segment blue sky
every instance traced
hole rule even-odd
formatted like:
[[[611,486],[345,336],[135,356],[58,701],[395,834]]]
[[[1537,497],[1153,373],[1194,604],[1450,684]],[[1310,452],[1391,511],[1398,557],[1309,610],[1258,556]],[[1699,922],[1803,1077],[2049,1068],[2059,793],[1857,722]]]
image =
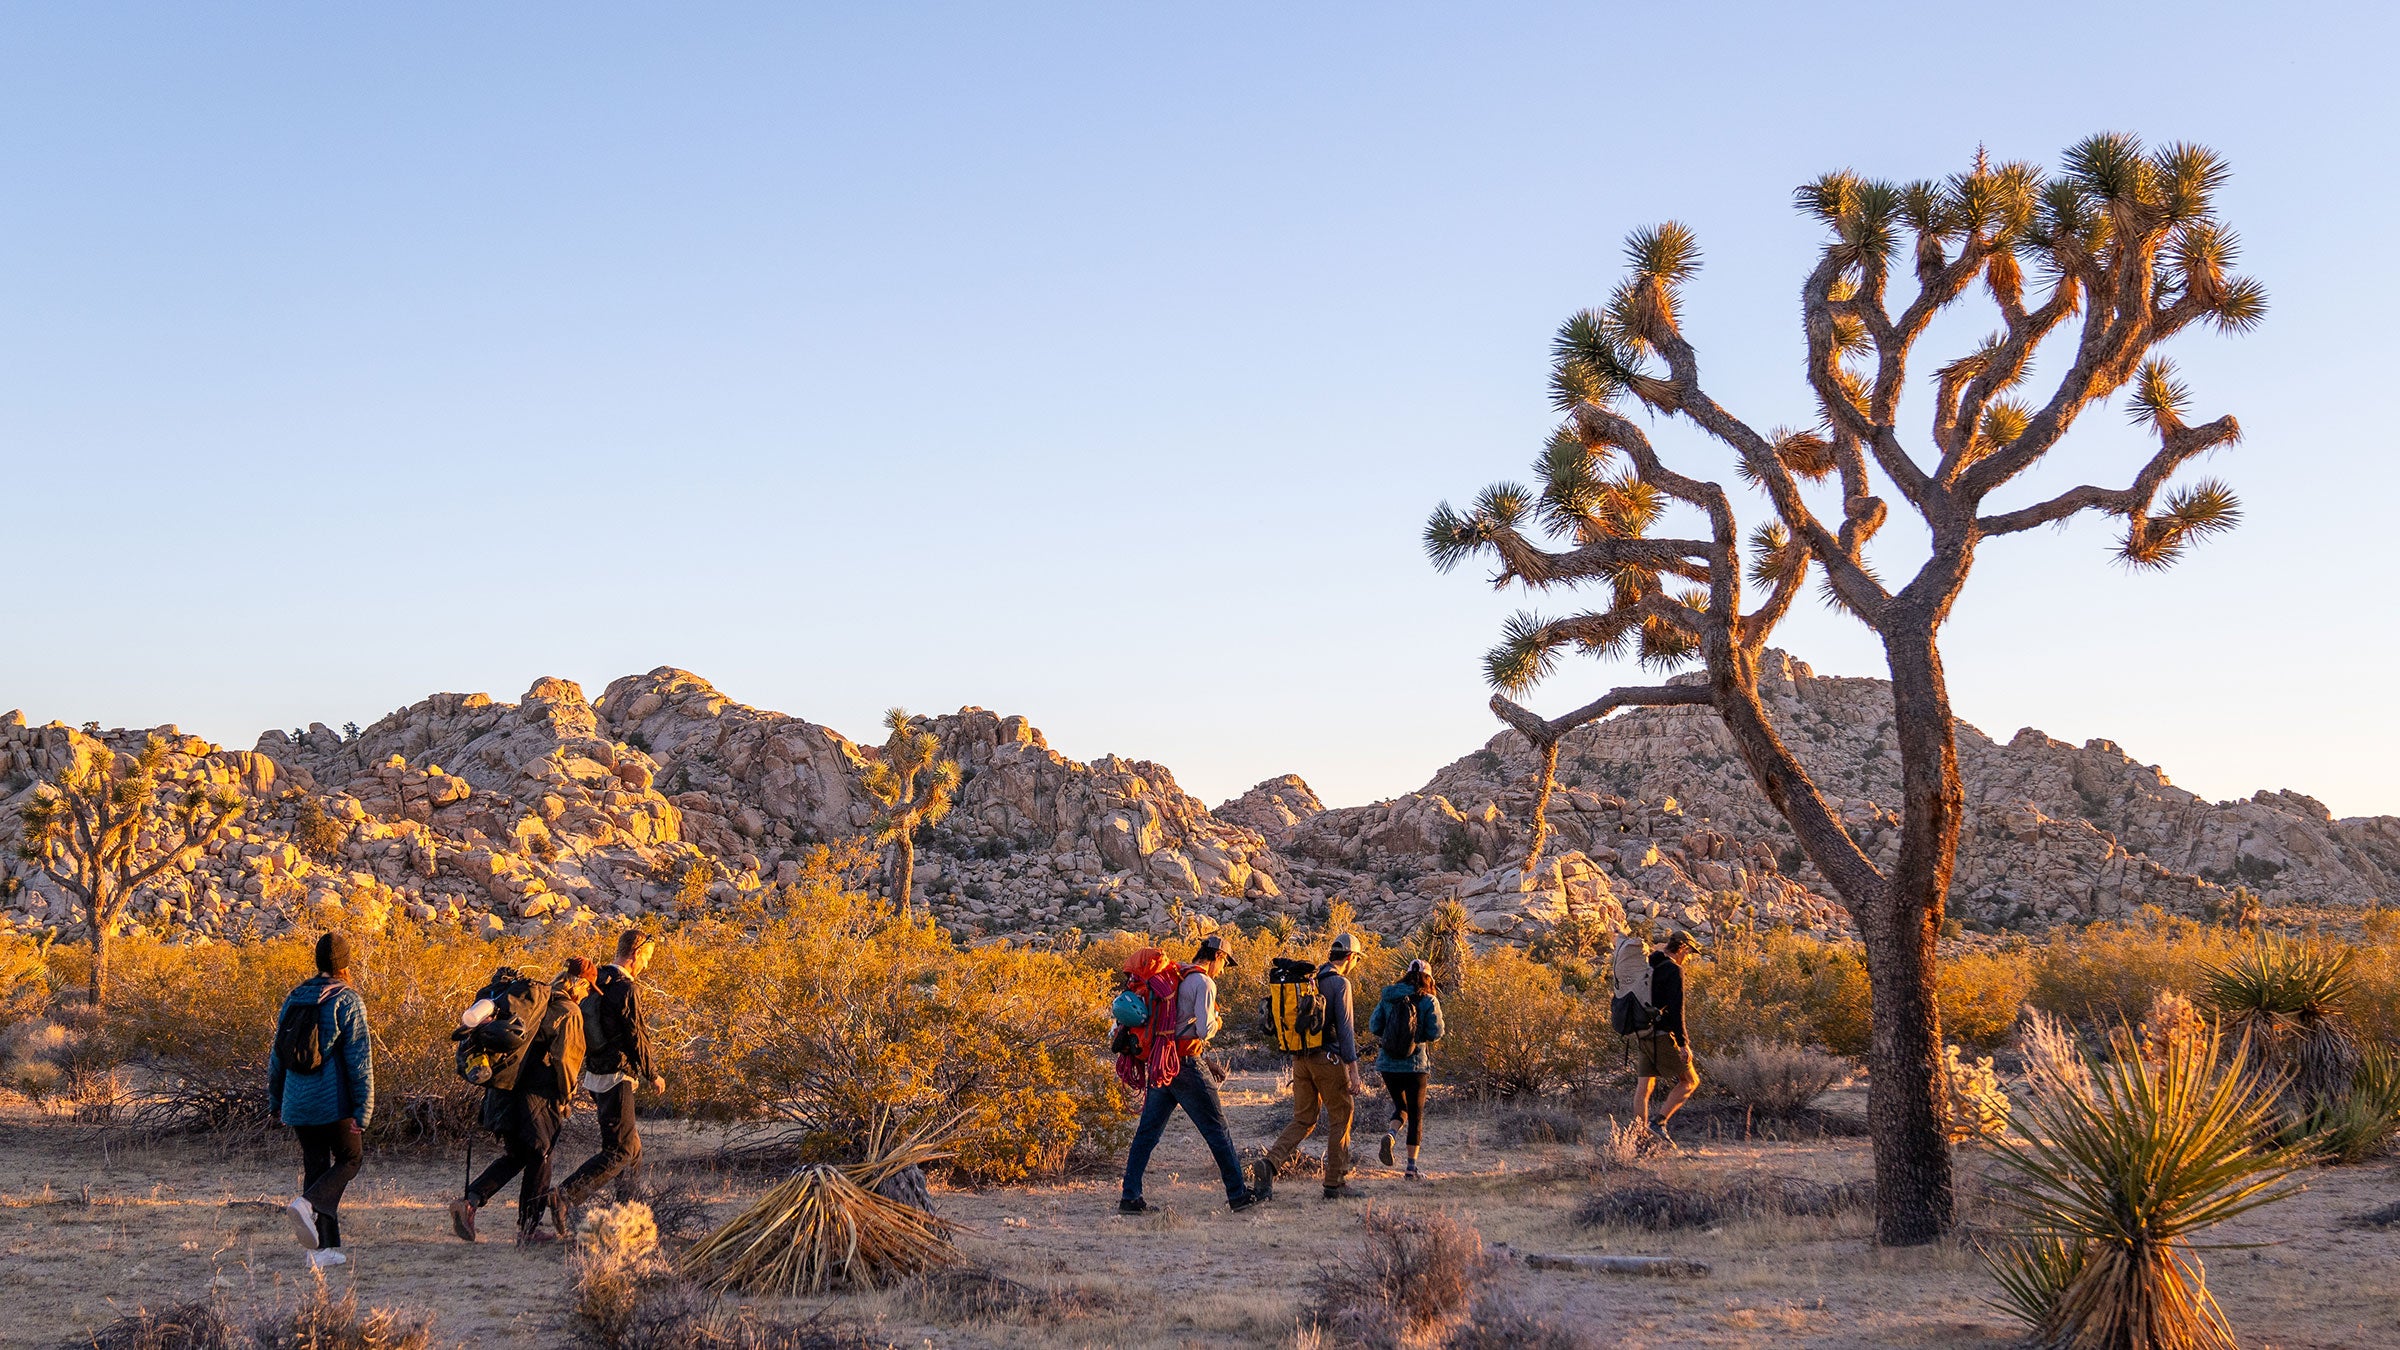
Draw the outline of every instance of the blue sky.
[[[1708,256],[1686,313],[1718,397],[1761,424],[1808,421],[1794,298],[1818,238],[1787,204],[1794,184],[1834,166],[1902,179],[1958,170],[1977,147],[2039,161],[2100,128],[2212,144],[2236,169],[2223,203],[2275,305],[2255,335],[2177,340],[2199,415],[2237,414],[2247,442],[2207,464],[2243,493],[2249,523],[2164,576],[2114,567],[2099,522],[1987,545],[1946,644],[1958,710],[1993,735],[2107,736],[2212,798],[2292,786],[2347,814],[2400,811],[2384,523],[2400,477],[2377,395],[2393,362],[2393,19],[2381,9],[2086,4],[2014,7],[2005,20],[1915,6],[495,7],[0,5],[0,465],[7,481],[0,702],[40,719],[181,726],[238,745],[272,724],[364,722],[440,688],[514,696],[544,673],[586,683],[672,663],[736,696],[869,737],[884,706],[1023,711],[1067,754],[1154,757],[1210,801],[1291,770],[1340,803],[1401,793],[1493,732],[1477,659],[1517,600],[1424,564],[1416,534],[1433,504],[1524,473],[1548,426],[1544,349],[1561,317],[1606,296],[1627,230],[1671,216],[1695,227]],[[2037,487],[2123,478],[2142,447],[2115,410],[2093,414]],[[1848,619],[1805,611],[1781,642],[1829,673],[1876,673],[1878,652]],[[1571,662],[1536,701],[1558,709],[1607,687],[1610,670]],[[1723,463],[1671,426],[1659,436],[1714,473]],[[1940,331],[1961,344],[1990,326],[1981,312]]]

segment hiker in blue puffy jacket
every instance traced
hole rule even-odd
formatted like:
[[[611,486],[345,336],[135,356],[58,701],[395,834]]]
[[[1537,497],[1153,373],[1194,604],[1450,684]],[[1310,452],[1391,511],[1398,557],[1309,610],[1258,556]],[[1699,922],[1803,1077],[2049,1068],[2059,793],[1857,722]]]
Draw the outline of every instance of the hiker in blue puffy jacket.
[[[286,1013],[313,1005],[317,1014],[317,1045],[322,1063],[314,1073],[287,1066],[280,1044],[270,1049],[268,1083],[271,1110],[282,1123],[293,1128],[303,1154],[303,1189],[286,1207],[297,1236],[317,1269],[344,1263],[337,1213],[342,1193],[361,1168],[363,1131],[371,1121],[374,1102],[371,1038],[361,997],[349,983],[350,947],[345,935],[330,932],[319,937],[314,955],[318,973],[291,991],[278,1014],[279,1044]]]
[[[1379,1042],[1377,1069],[1393,1102],[1393,1112],[1381,1144],[1381,1161],[1388,1167],[1395,1162],[1395,1136],[1405,1118],[1406,1179],[1417,1179],[1422,1134],[1424,1099],[1430,1066],[1427,1043],[1440,1039],[1443,1033],[1442,1015],[1430,967],[1422,959],[1412,961],[1399,980],[1385,988],[1369,1022],[1369,1031]]]

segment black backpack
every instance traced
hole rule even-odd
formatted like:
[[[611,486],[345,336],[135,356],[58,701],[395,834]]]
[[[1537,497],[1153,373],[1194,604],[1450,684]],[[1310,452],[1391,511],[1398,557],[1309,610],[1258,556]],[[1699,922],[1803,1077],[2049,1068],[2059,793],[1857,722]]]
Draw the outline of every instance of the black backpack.
[[[1381,1052],[1386,1059],[1396,1061],[1408,1060],[1413,1054],[1417,1043],[1419,1010],[1416,995],[1386,997],[1383,1007],[1383,1030],[1381,1034]]]
[[[302,1003],[288,1001],[279,1016],[273,1047],[275,1057],[286,1073],[314,1074],[322,1071],[326,1063],[326,1047],[323,1042],[322,1006],[326,999],[348,986],[329,980],[313,1001]]]
[[[476,1000],[492,1000],[493,1012],[475,1027],[454,1030],[456,1072],[466,1083],[507,1091],[512,1088],[525,1054],[541,1025],[549,1001],[550,985],[522,975],[514,968],[505,966],[496,969],[490,981],[477,993]]]

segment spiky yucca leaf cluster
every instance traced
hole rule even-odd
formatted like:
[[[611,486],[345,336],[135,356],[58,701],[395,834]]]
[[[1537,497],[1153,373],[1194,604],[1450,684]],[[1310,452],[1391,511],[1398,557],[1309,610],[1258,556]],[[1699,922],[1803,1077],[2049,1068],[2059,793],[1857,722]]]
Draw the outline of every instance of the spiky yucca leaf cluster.
[[[2021,1139],[1996,1154],[2007,1175],[1997,1198],[2023,1221],[2013,1240],[1984,1252],[2003,1293],[1998,1305],[2027,1322],[2040,1347],[2106,1347],[2110,1350],[2232,1350],[2236,1343],[2192,1256],[2194,1236],[2214,1225],[2294,1192],[2280,1183],[2304,1160],[2299,1151],[2268,1144],[2276,1087],[2260,1082],[2245,1042],[2228,1049],[2215,1031],[2174,1043],[2153,1063],[2130,1032],[2112,1038],[2110,1057],[2084,1074],[2084,1091],[2040,1090],[2027,1110]]]
[[[2265,934],[2252,947],[2204,971],[2199,1002],[2252,1042],[2259,1057],[2289,1081],[2287,1112],[2294,1120],[2308,1115],[2318,1101],[2337,1101],[2349,1092],[2360,1050],[2343,1012],[2356,987],[2351,971],[2354,955],[2347,949]]]

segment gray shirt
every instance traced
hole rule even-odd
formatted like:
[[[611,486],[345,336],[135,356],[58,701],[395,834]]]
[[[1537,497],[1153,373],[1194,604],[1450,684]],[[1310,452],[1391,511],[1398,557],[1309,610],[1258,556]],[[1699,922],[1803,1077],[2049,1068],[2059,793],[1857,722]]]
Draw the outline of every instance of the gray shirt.
[[[1327,1052],[1346,1064],[1356,1064],[1358,1057],[1354,1014],[1349,984],[1344,976],[1328,964],[1320,968],[1317,979],[1318,987],[1327,1001],[1330,1034],[1326,1047]]]
[[[1220,1030],[1222,1020],[1215,1008],[1216,987],[1213,980],[1205,972],[1194,970],[1185,976],[1178,988],[1178,1008],[1177,1035],[1179,1039],[1213,1040]]]

